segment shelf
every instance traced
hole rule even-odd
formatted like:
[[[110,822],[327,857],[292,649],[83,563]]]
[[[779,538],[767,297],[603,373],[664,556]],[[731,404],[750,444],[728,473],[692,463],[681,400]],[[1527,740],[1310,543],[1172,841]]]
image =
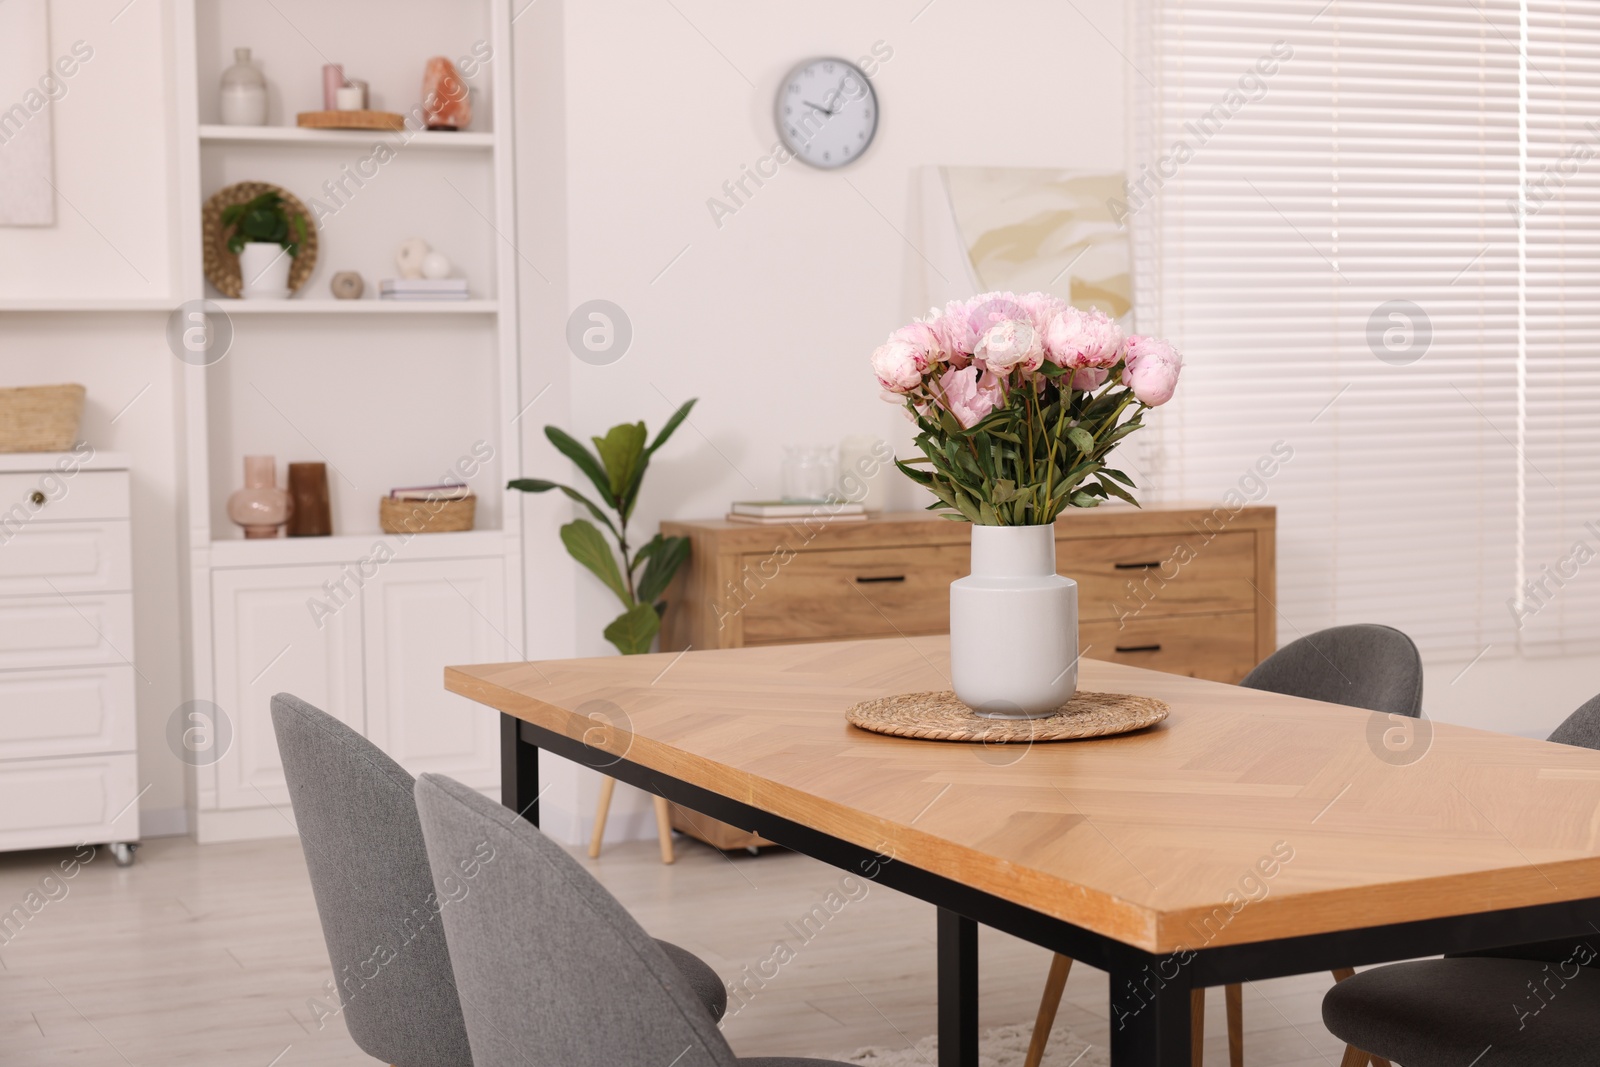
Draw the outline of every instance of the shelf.
[[[232,126],[205,124],[199,126],[200,143],[323,145],[334,146],[369,145],[383,141],[397,147],[481,151],[492,149],[495,139],[493,133],[472,131],[348,130],[311,129],[294,126]]]
[[[89,299],[61,298],[45,298],[33,300],[12,298],[0,301],[0,312],[42,312],[46,313],[79,312],[169,312],[179,303],[175,299],[163,298]]]
[[[400,301],[369,299],[344,301],[328,299],[249,300],[232,299],[218,299],[211,302],[230,315],[296,315],[317,314],[354,315],[413,314],[475,314],[492,315],[498,311],[498,302],[494,300],[438,301]]]
[[[409,537],[385,534],[380,531],[324,537],[213,540],[210,545],[210,563],[214,567],[267,566],[303,564],[353,564],[373,556],[375,544],[381,541],[388,545],[394,561],[409,560],[463,558],[501,558],[507,553],[506,534],[497,529],[420,534]]]

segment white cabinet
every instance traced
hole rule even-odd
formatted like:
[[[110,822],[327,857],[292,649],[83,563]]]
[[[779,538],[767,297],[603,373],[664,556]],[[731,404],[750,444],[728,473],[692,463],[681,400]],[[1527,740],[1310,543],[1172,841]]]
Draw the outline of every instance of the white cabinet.
[[[368,679],[368,737],[414,774],[433,772],[450,775],[475,788],[489,788],[498,784],[499,744],[497,719],[478,704],[443,690],[443,673],[445,666],[520,659],[520,652],[504,640],[504,577],[501,560],[394,562],[362,592],[364,642]]]
[[[131,842],[139,838],[138,777],[135,750],[135,690],[128,475],[125,459],[80,452],[0,455],[0,850]],[[119,848],[119,861],[132,854]]]
[[[323,584],[337,573],[326,565],[219,570],[213,574],[213,602],[216,705],[232,736],[217,763],[217,798],[221,807],[246,808],[290,803],[270,715],[270,697],[278,692],[291,692],[360,730],[364,727],[360,604],[354,602],[331,614],[314,613],[308,604],[321,601]]]
[[[506,641],[505,570],[499,558],[387,561],[359,585],[347,580],[338,599],[329,597],[327,584],[353,572],[336,564],[215,569],[211,574],[216,703],[232,729],[231,743],[215,765],[215,801],[217,809],[288,808],[289,799],[270,717],[270,696],[290,691],[362,732],[414,774],[431,771],[448,774],[478,788],[493,788],[499,780],[498,723],[492,712],[443,690],[443,669],[448,665],[521,658]]]

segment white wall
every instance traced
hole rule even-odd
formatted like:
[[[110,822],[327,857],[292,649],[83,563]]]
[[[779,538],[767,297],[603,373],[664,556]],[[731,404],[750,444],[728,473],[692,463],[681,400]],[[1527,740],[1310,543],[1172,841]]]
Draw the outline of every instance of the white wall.
[[[524,383],[529,396],[554,374],[570,376],[570,429],[585,437],[621,421],[643,418],[654,430],[685,398],[700,397],[695,415],[653,464],[634,526],[648,533],[662,517],[719,517],[730,500],[773,495],[784,443],[834,443],[852,432],[898,437],[905,420],[878,397],[865,358],[916,307],[908,301],[922,262],[905,237],[916,230],[911,201],[914,168],[932,164],[1121,169],[1126,152],[1125,64],[1106,39],[1122,45],[1124,10],[1119,0],[1086,0],[1075,5],[967,0],[865,5],[844,0],[757,5],[715,0],[643,5],[617,0],[563,4],[567,310],[596,297],[621,305],[633,322],[633,345],[621,362],[600,368],[577,361],[557,334],[547,335]],[[706,203],[774,145],[773,101],[781,79],[796,62],[817,55],[864,56],[879,40],[894,51],[873,79],[883,116],[875,141],[860,162],[830,173],[790,161],[718,228]],[[587,573],[578,574],[575,649],[585,655],[612,653],[599,632],[621,608]],[[597,777],[562,777],[545,798],[547,825],[588,825]],[[572,569],[563,559],[530,554],[530,628],[542,604],[558,602]],[[558,151],[552,119],[523,95],[518,104],[522,153]],[[612,815],[613,834],[653,834],[642,796],[622,789]],[[568,465],[530,455],[530,471],[567,477]],[[518,79],[526,81],[531,58],[520,50],[529,33],[519,38]],[[544,523],[566,521],[572,508],[557,505]],[[537,427],[557,415],[541,401]],[[525,322],[540,318],[524,299]],[[540,209],[523,197],[523,217]]]

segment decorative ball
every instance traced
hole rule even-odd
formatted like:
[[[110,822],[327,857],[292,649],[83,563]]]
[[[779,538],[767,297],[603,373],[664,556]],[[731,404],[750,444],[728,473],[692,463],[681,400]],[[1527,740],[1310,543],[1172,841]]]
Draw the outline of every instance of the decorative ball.
[[[397,251],[396,260],[397,267],[402,278],[414,279],[423,277],[423,265],[430,252],[430,246],[423,238],[412,238],[403,242]]]
[[[436,251],[429,251],[421,263],[421,272],[423,277],[429,279],[442,279],[450,276],[453,266],[447,257]]]
[[[364,280],[358,272],[350,271],[343,271],[334,274],[330,281],[330,290],[335,298],[341,300],[355,300],[361,298],[364,292]]]

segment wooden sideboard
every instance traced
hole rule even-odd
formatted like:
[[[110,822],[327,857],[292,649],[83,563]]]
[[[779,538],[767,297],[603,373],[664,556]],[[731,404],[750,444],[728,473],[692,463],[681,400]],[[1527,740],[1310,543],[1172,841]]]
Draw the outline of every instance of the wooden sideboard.
[[[949,632],[949,583],[969,573],[969,525],[917,512],[884,515],[859,522],[800,520],[788,525],[752,525],[719,520],[662,523],[662,533],[690,538],[692,554],[669,592],[661,640],[662,651],[933,634]],[[1109,506],[1068,512],[1056,524],[1058,571],[1079,583],[1080,650],[1084,656],[1224,682],[1236,682],[1276,648],[1275,508]],[[764,844],[760,838],[675,810],[673,826],[724,849]]]

